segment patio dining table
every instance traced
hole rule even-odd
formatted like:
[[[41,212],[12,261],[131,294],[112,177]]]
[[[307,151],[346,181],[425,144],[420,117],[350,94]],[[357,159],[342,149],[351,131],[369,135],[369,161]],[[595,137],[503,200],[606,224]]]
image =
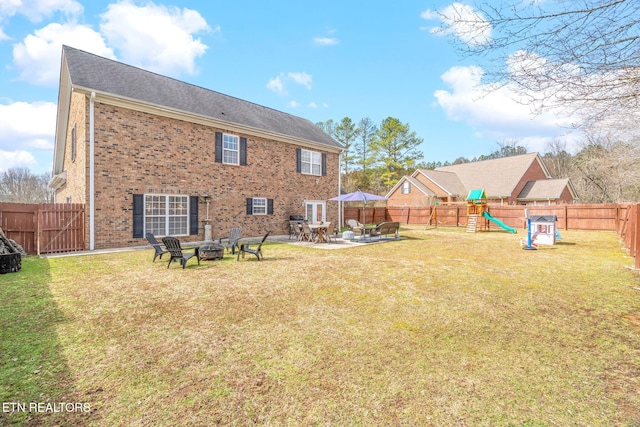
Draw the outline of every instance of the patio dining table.
[[[310,229],[314,232],[315,237],[314,241],[317,243],[327,243],[327,230],[331,222],[325,222],[323,223],[312,223],[308,224]]]

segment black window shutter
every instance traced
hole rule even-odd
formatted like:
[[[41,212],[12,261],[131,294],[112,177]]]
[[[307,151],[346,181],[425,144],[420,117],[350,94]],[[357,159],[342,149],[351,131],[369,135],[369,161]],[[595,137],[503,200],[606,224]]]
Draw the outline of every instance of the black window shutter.
[[[326,165],[327,157],[325,153],[322,153],[321,157],[322,159],[322,176],[326,176],[327,174]]]
[[[249,215],[253,215],[252,204],[253,199],[251,198],[247,198],[246,201],[246,214]]]
[[[273,199],[267,199],[267,214],[272,215],[273,215]]]
[[[215,162],[220,163],[222,163],[222,150],[223,152],[222,143],[222,133],[220,132],[216,132],[215,135]]]
[[[247,139],[242,137],[240,137],[240,165],[245,166],[247,165]]]
[[[296,150],[296,171],[299,173],[301,173],[301,150],[302,149],[298,148]]]
[[[198,235],[198,206],[199,196],[190,196],[190,214],[189,235]]]
[[[140,194],[133,194],[133,238],[142,238],[144,231],[144,195]]]

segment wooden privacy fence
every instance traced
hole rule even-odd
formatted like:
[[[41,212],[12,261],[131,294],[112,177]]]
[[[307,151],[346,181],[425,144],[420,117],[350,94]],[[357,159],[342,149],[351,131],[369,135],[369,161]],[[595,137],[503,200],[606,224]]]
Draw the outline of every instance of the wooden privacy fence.
[[[60,253],[85,250],[85,212],[83,204],[34,204],[0,203],[0,225],[8,238],[17,242],[30,254]]]
[[[491,215],[511,227],[526,230],[525,208],[529,211],[529,215],[555,215],[558,220],[558,228],[566,230],[592,230],[615,231],[620,235],[635,260],[635,268],[640,269],[640,204],[579,204],[574,205],[489,205],[489,211]],[[465,202],[456,204],[444,204],[432,206],[370,207],[363,208],[349,207],[344,207],[344,220],[355,219],[362,223],[379,223],[385,221],[396,221],[406,224],[421,224],[435,226],[446,226],[467,227],[467,206]],[[490,223],[491,227],[499,230],[499,226]]]

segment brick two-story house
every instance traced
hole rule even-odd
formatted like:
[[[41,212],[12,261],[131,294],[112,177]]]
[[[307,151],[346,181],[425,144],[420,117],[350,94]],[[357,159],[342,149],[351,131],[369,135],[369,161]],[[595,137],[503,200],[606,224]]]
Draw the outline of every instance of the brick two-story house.
[[[153,232],[156,236],[173,235],[184,241],[204,241],[204,223],[211,223],[213,238],[225,237],[232,226],[243,227],[243,236],[260,236],[268,229],[277,233],[290,215],[303,215],[324,220],[338,220],[338,204],[327,200],[339,194],[339,157],[343,147],[308,120],[258,105],[69,47],[64,45],[62,54],[52,186],[57,202],[85,203],[86,216],[86,248],[95,249],[143,245],[145,232]]]

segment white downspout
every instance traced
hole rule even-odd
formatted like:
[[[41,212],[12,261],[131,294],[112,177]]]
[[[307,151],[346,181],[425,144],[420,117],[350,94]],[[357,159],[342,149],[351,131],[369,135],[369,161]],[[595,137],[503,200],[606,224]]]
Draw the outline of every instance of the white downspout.
[[[90,103],[89,132],[90,143],[89,148],[89,249],[93,251],[95,248],[95,158],[94,160],[95,152],[95,139],[94,135],[95,125],[95,110],[94,106],[95,100],[95,92],[91,92]]]

